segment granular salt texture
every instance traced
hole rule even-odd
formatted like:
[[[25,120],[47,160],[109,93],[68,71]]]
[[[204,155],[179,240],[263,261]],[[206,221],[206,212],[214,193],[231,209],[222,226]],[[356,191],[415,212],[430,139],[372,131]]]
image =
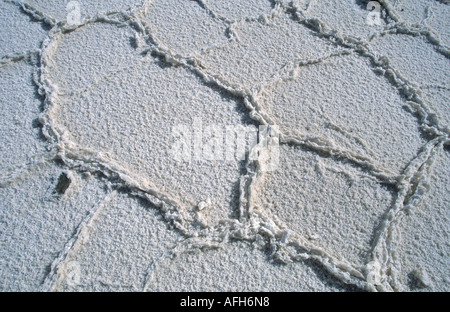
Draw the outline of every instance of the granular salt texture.
[[[4,14],[0,74],[4,88],[1,99],[4,110],[2,170],[0,181],[2,236],[1,288],[7,290],[290,290],[294,291],[407,290],[448,290],[446,214],[448,187],[448,116],[447,26],[447,1],[381,1],[388,25],[365,25],[370,15],[363,1],[333,1],[327,10],[320,1],[272,1],[254,0],[245,2],[179,1],[99,1],[95,3],[29,0],[25,5],[13,0],[0,3]],[[267,142],[262,135],[250,161],[218,154],[227,125],[255,133],[258,124],[249,117],[273,129],[280,128],[281,160],[272,168],[273,137]],[[403,13],[397,5],[406,4],[412,13]],[[194,138],[202,129],[207,135],[200,140]],[[184,153],[174,153],[174,147],[182,146]]]
[[[429,174],[426,178],[428,189],[418,206],[405,213],[399,223],[397,231],[394,233],[392,251],[396,253],[393,262],[397,279],[396,288],[401,291],[449,291],[450,271],[450,252],[449,235],[450,217],[449,213],[450,201],[448,195],[450,191],[450,154],[448,148],[441,150],[432,167]]]
[[[96,160],[116,166],[123,172],[177,201],[183,207],[191,211],[199,203],[211,199],[211,205],[206,217],[216,221],[231,215],[236,208],[238,182],[244,164],[238,158],[225,161],[225,151],[217,159],[209,160],[204,157],[195,160],[194,147],[191,143],[191,158],[185,161],[176,160],[172,153],[177,139],[173,131],[179,126],[187,127],[193,139],[195,127],[200,127],[205,133],[204,142],[211,138],[211,133],[207,133],[207,126],[216,125],[224,137],[226,126],[251,126],[245,116],[245,109],[241,101],[206,85],[190,71],[179,67],[166,67],[149,55],[138,64],[100,81],[83,92],[72,96],[62,96],[57,100],[51,117],[67,138],[69,146],[73,144],[77,147],[77,152],[92,160],[92,156],[80,150],[85,148],[99,155],[103,153],[105,157],[99,156]],[[76,45],[82,47],[83,41]]]
[[[1,159],[0,166],[0,183],[4,183],[18,175],[34,164],[47,157],[46,146],[47,144],[42,136],[39,124],[38,119],[42,104],[36,95],[36,88],[34,84],[32,75],[34,68],[24,60],[14,63],[4,65],[0,70],[0,102],[2,109],[2,122],[0,125],[0,134],[2,138],[2,143],[0,146]]]
[[[150,291],[257,291],[291,291],[295,292],[308,291],[347,291],[356,289],[335,280],[331,280],[313,263],[292,263],[284,265],[268,261],[267,255],[260,249],[251,244],[242,241],[224,245],[221,249],[196,250],[195,252],[184,253],[158,267],[152,275]]]
[[[72,93],[81,92],[92,85],[113,74],[122,71],[131,66],[136,65],[138,61],[142,58],[133,46],[132,42],[135,37],[135,31],[130,27],[119,27],[110,23],[89,23],[63,35],[57,33],[54,40],[46,49],[48,57],[46,58],[47,62],[45,70],[48,74],[48,78],[56,84],[58,93]]]
[[[69,15],[76,16],[79,10],[80,21],[83,21],[98,14],[105,14],[123,11],[124,12],[134,12],[144,8],[148,1],[142,0],[129,0],[125,1],[121,0],[98,0],[94,1],[78,0],[27,0],[23,1],[52,19],[57,22],[67,21]]]
[[[0,29],[2,29],[2,36],[0,36],[0,58],[6,55],[23,54],[27,52],[27,51],[39,49],[46,35],[45,25],[37,21],[23,13],[19,5],[3,1],[0,4]]]
[[[223,1],[209,0],[202,0],[203,4],[205,4],[207,8],[211,10],[214,14],[223,19],[230,22],[252,19],[256,19],[266,15],[270,14],[273,8],[274,1],[268,0],[250,0],[246,1],[232,0]]]
[[[71,274],[64,274],[58,283],[56,290],[61,291],[142,291],[152,285],[146,285],[149,274],[158,269],[158,265],[169,258],[169,252],[180,238],[176,232],[169,229],[156,208],[142,200],[119,192],[111,195],[102,205],[101,210],[84,237],[80,239],[78,250],[66,262],[77,268],[80,272],[72,272],[80,275],[76,280]]]
[[[71,242],[76,239],[77,229],[89,215],[91,210],[95,210],[101,203],[106,195],[103,184],[96,179],[83,177],[75,173],[68,172],[51,163],[44,163],[31,170],[19,180],[9,184],[7,188],[0,188],[0,198],[2,205],[0,212],[1,228],[0,235],[1,239],[0,250],[2,257],[2,267],[0,271],[1,291],[48,291],[47,284],[51,286],[51,282],[60,262],[64,262],[66,252],[72,248]],[[61,184],[66,174],[65,185]]]
[[[226,24],[219,20],[215,19],[195,1],[185,0],[154,0],[149,6],[143,19],[149,26],[152,37],[161,46],[167,49],[174,54],[179,54],[183,56],[188,56],[196,54],[202,50],[227,41],[226,28]]]
[[[424,101],[430,108],[432,112],[436,114],[438,122],[444,127],[450,131],[450,115],[449,111],[450,95],[447,88],[443,86],[431,85],[429,86],[421,88]]]
[[[238,85],[242,88],[249,89],[254,86],[261,84],[275,75],[291,62],[315,60],[336,52],[340,50],[314,35],[309,29],[287,16],[282,15],[266,22],[256,21],[236,26],[233,30],[236,34],[237,39],[221,46],[210,49],[202,53],[198,58],[202,66],[210,74],[219,77],[229,83]]]
[[[399,174],[415,156],[426,141],[422,138],[418,119],[405,108],[406,103],[398,92],[385,77],[376,74],[372,69],[368,59],[355,56],[331,57],[322,63],[298,67],[295,78],[277,82],[264,90],[260,97],[261,106],[286,135],[319,137],[344,150],[368,158],[380,168]]]
[[[368,2],[360,1],[360,5],[355,5],[355,0],[335,0],[329,1],[309,0],[298,1],[296,6],[306,19],[317,19],[324,23],[328,29],[336,30],[339,35],[361,39],[366,39],[372,34],[381,30],[387,25],[381,14],[383,7],[375,2],[373,11],[369,16]],[[372,10],[372,6],[369,6]]]
[[[290,230],[311,241],[313,245],[324,249],[338,259],[361,266],[366,263],[378,226],[385,214],[392,205],[395,194],[389,187],[385,186],[362,170],[358,169],[347,163],[324,157],[298,147],[280,145],[279,169],[264,173],[263,180],[256,191],[255,204],[259,209],[267,211]]]
[[[406,23],[414,27],[427,28],[432,32],[433,36],[437,37],[442,45],[449,47],[450,43],[450,34],[448,30],[448,26],[450,22],[450,17],[449,13],[450,7],[448,2],[431,0],[401,0],[393,1],[387,1],[392,7],[395,13],[394,13],[401,23]]]
[[[428,42],[424,36],[410,36],[395,34],[382,36],[371,43],[372,49],[380,56],[387,57],[390,65],[404,78],[418,87],[424,96],[425,103],[431,111],[436,114],[438,123],[442,126],[448,126],[449,111],[447,102],[442,100],[442,94],[448,94],[448,82],[450,79],[450,68],[448,65],[448,59],[443,55],[436,51],[436,46]]]
[[[434,1],[433,5],[429,7],[428,12],[428,18],[425,22],[428,27],[434,32],[436,33],[439,39],[441,44],[447,47],[450,47],[450,33],[448,29],[450,22],[450,7],[449,3],[445,4]]]

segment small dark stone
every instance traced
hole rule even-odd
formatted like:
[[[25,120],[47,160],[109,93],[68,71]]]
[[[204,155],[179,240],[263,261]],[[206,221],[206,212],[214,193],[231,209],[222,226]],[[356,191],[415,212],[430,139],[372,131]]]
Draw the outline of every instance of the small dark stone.
[[[61,195],[64,194],[70,185],[72,181],[71,180],[67,175],[67,174],[63,172],[59,177],[58,180],[57,184],[55,188],[54,192]]]

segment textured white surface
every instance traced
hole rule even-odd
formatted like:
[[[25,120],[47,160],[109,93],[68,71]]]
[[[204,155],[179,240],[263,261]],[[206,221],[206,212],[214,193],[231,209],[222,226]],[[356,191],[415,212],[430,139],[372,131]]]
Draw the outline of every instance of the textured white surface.
[[[248,89],[269,80],[291,62],[295,63],[300,61],[320,59],[339,50],[313,34],[308,28],[304,27],[285,14],[281,14],[270,23],[254,21],[243,24],[238,24],[232,28],[236,39],[225,45],[214,47],[202,53],[199,57],[200,64],[205,67],[206,72],[219,77],[229,83],[238,85]]]
[[[421,203],[403,219],[401,225],[395,235],[393,251],[398,255],[395,261],[403,290],[411,289],[415,291],[448,291],[450,269],[449,256],[449,248],[448,225],[450,216],[449,212],[450,200],[448,195],[450,191],[449,180],[450,174],[448,165],[450,161],[448,149],[439,151],[436,164],[430,170],[430,175],[427,180],[430,190],[424,197]],[[425,284],[419,280],[424,278],[429,281]]]
[[[269,261],[266,253],[246,242],[237,242],[224,245],[221,249],[215,250],[198,251],[184,254],[171,261],[163,262],[153,274],[151,283],[155,285],[151,290],[156,291],[267,291],[289,291],[294,292],[305,291],[337,291],[352,290],[348,285],[334,281],[329,284],[329,280],[323,277],[320,269],[311,264],[293,263],[286,265],[277,264]]]
[[[377,23],[379,20],[379,25],[370,25],[366,22],[368,17],[367,2],[350,0],[334,1],[327,1],[301,0],[299,2],[299,6],[304,8],[305,17],[309,19],[317,19],[325,23],[327,28],[337,31],[340,35],[357,38],[366,38],[370,35],[379,31],[382,30],[386,23],[381,17],[381,10]],[[376,8],[374,13],[377,13]]]
[[[171,149],[177,139],[172,136],[172,130],[178,125],[193,125],[196,118],[201,119],[204,128],[210,125],[226,126],[240,124],[245,113],[242,101],[221,98],[221,94],[202,84],[197,77],[185,69],[170,67],[163,70],[152,58],[148,58],[137,66],[108,78],[79,95],[60,97],[61,105],[54,112],[53,117],[58,126],[68,131],[68,139],[73,146],[106,153],[106,162],[117,165],[138,179],[142,177],[155,189],[175,199],[183,208],[192,210],[199,202],[210,199],[214,208],[209,213],[214,222],[227,217],[236,208],[235,197],[236,188],[243,165],[234,160],[216,163],[200,160],[194,160],[190,162],[178,161],[171,155]],[[188,104],[190,109],[183,109]]]
[[[369,253],[372,239],[380,221],[391,205],[394,198],[394,193],[363,172],[347,164],[327,158],[321,157],[316,154],[295,147],[283,146],[281,150],[279,170],[265,174],[263,185],[256,195],[256,204],[260,209],[269,211],[271,215],[279,219],[290,229],[296,232],[315,245],[331,251],[334,256],[360,266],[365,263]]]
[[[21,171],[21,168],[29,166],[44,157],[46,144],[42,137],[37,118],[39,114],[41,105],[40,101],[36,96],[36,92],[32,77],[33,67],[24,62],[19,62],[5,65],[0,72],[0,78],[2,82],[0,86],[0,100],[3,110],[0,131],[2,138],[2,143],[0,146],[1,159],[0,168],[0,176],[5,178]]]
[[[42,41],[45,37],[46,33],[44,29],[45,25],[38,23],[24,13],[19,6],[2,1],[0,4],[0,29],[2,29],[2,35],[0,38],[0,53],[1,57],[17,54],[22,54],[30,50],[39,49]]]
[[[72,256],[70,260],[78,265],[80,269],[80,280],[76,284],[66,277],[59,282],[58,290],[69,291],[140,291],[145,287],[153,287],[149,280],[150,276],[157,265],[168,259],[170,249],[176,246],[176,242],[180,239],[176,232],[170,231],[155,208],[138,199],[119,192],[111,197],[96,219],[92,230],[85,239],[85,243],[80,247],[77,253]]]
[[[333,57],[319,64],[299,67],[294,79],[277,83],[265,89],[261,103],[262,108],[271,116],[284,133],[292,135],[321,137],[329,140],[331,144],[341,147],[346,150],[358,153],[370,159],[380,167],[396,173],[401,172],[410,161],[414,158],[425,141],[422,139],[416,117],[405,110],[404,103],[398,91],[385,78],[375,74],[370,68],[368,59],[352,56]]]
[[[0,133],[0,289],[4,291],[262,291],[446,291],[450,290],[449,249],[449,96],[448,4],[443,1],[381,1],[381,25],[368,25],[366,1],[273,0],[229,1],[202,0],[78,1],[80,21],[73,25],[67,1],[0,1],[0,102],[2,113]],[[215,151],[180,161],[172,153],[179,135],[197,132],[201,128],[225,130],[227,126],[260,131],[260,142],[241,159],[209,158]],[[202,143],[223,142],[223,138],[205,134]],[[278,151],[279,157],[275,167],[268,166]]]
[[[52,164],[44,164],[28,173],[22,180],[12,183],[6,188],[0,188],[0,199],[2,203],[1,217],[1,239],[0,252],[2,256],[1,279],[1,286],[3,291],[33,291],[40,290],[44,282],[53,270],[52,264],[59,258],[65,259],[65,250],[77,229],[92,209],[96,209],[101,203],[106,194],[103,184],[93,178],[83,178],[79,175],[74,179],[64,195],[62,196],[54,192],[60,175],[65,171]]]
[[[127,12],[133,12],[144,7],[148,1],[142,0],[131,0],[126,1],[120,0],[106,0],[84,1],[62,0],[25,0],[23,2],[38,10],[56,22],[65,21],[69,13],[76,7],[72,5],[67,5],[71,2],[79,2],[80,16],[82,20],[92,17],[98,14],[104,14],[112,12],[118,12],[122,11]]]
[[[195,1],[160,0],[156,0],[151,2],[142,19],[142,20],[148,24],[151,30],[152,37],[160,46],[168,49],[176,54],[187,55],[192,55],[197,53],[204,49],[227,41],[226,30],[226,23],[214,18]]]
[[[396,34],[391,34],[377,39],[371,44],[375,52],[387,57],[389,61],[399,72],[406,79],[412,83],[420,87],[423,95],[427,98],[426,103],[437,116],[437,120],[442,126],[449,127],[449,105],[445,98],[448,94],[450,75],[450,68],[448,64],[448,58],[436,52],[435,47],[421,37],[404,36]],[[395,49],[401,49],[403,53],[399,54],[395,53]]]
[[[213,12],[217,17],[231,22],[236,21],[254,19],[261,18],[261,16],[269,15],[275,5],[273,1],[269,0],[250,0],[246,1],[232,0],[224,1],[204,0],[199,2],[205,7]]]

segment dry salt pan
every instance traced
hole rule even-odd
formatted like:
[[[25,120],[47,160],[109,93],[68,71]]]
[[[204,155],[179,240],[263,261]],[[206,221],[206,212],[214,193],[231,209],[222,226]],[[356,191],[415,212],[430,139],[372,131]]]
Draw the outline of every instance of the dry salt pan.
[[[0,126],[0,290],[5,291],[448,291],[450,287],[449,226],[450,163],[448,29],[448,1],[306,1],[232,0],[76,1],[6,0],[0,2],[0,102],[3,117]],[[210,307],[217,303],[186,298],[183,305]]]

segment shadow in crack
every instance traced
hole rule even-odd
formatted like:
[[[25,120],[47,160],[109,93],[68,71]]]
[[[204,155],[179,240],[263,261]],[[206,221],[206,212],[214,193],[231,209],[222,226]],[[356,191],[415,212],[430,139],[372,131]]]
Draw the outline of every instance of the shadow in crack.
[[[340,291],[347,292],[366,292],[366,290],[360,288],[354,285],[346,284],[340,281],[327,271],[319,262],[312,260],[307,260],[303,262],[313,270],[317,277],[323,281],[326,286],[332,287]]]
[[[327,270],[321,263],[316,260],[305,260],[300,262],[310,268],[314,273],[326,286],[342,292],[366,292],[366,290],[360,288],[354,285],[347,284],[339,280],[334,276],[330,273]],[[278,261],[273,261],[272,250],[268,244],[267,244],[262,251],[264,253],[266,260],[276,267],[281,267],[287,265]]]

